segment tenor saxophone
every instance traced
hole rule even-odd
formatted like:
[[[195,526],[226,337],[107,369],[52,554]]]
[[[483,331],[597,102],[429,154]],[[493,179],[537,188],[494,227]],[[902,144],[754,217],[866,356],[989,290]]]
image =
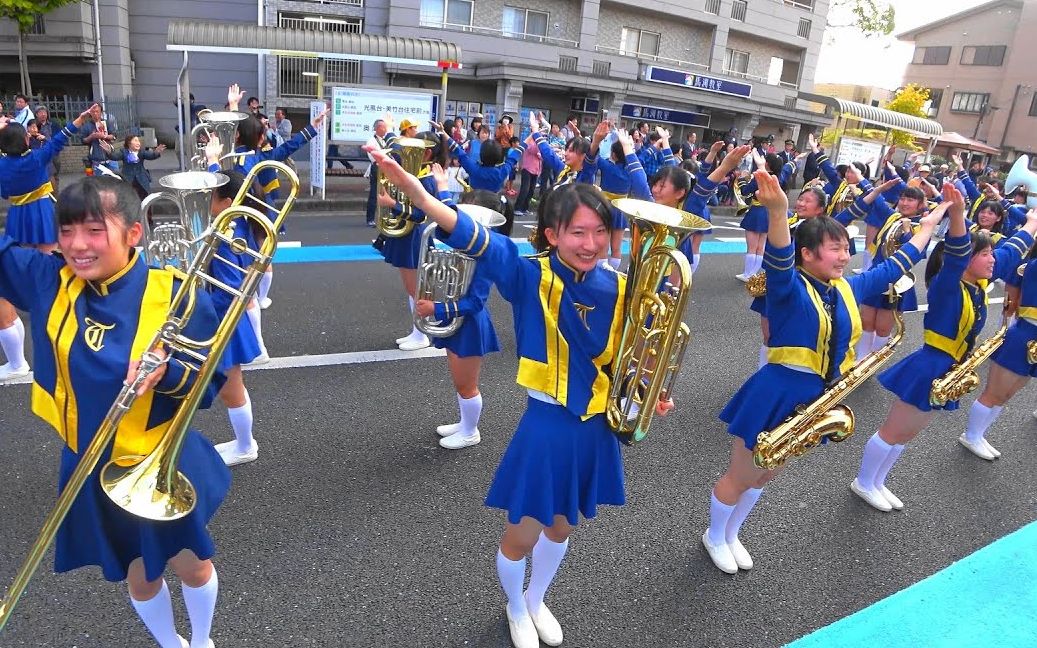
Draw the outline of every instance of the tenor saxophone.
[[[778,468],[791,458],[801,456],[821,443],[824,438],[834,442],[841,442],[852,436],[855,430],[855,417],[852,409],[841,403],[851,392],[875,374],[888,360],[903,337],[905,329],[902,316],[894,303],[893,314],[896,330],[883,347],[867,355],[816,399],[807,405],[801,406],[773,430],[761,432],[753,449],[754,464],[761,468],[771,470]]]
[[[1004,340],[1008,326],[1010,303],[1006,296],[1001,325],[997,332],[979,345],[961,362],[955,365],[943,376],[933,381],[930,393],[930,404],[934,407],[942,407],[948,402],[958,400],[975,389],[981,382],[977,370],[1000,346]],[[1033,358],[1033,351],[1028,344],[1028,359]]]

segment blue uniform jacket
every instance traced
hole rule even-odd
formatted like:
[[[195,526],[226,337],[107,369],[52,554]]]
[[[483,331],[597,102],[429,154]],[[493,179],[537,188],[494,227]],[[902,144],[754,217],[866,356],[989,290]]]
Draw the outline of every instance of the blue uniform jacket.
[[[593,184],[597,168],[596,158],[588,155],[580,171],[574,173],[553,150],[544,136],[537,131],[531,135],[541,154],[542,163],[548,166],[557,176],[554,186],[561,186],[574,182]]]
[[[127,149],[119,149],[108,156],[109,159],[122,162],[121,173],[122,178],[127,182],[131,184],[135,182],[146,192],[150,193],[151,189],[151,175],[144,165],[144,161],[160,159],[161,154],[153,150],[145,150],[143,149],[138,152],[138,158],[136,162],[131,162],[127,160]]]
[[[524,150],[523,146],[518,146],[508,149],[505,161],[492,167],[483,166],[478,159],[471,156],[453,139],[448,139],[451,154],[457,157],[464,169],[469,175],[468,184],[474,189],[481,189],[496,193],[501,191],[505,182],[511,175],[516,165],[520,160]]]
[[[11,200],[12,208],[40,200],[52,198],[53,189],[49,182],[48,166],[68,143],[69,138],[78,131],[73,123],[69,123],[50,140],[37,149],[30,149],[19,157],[0,156],[0,197]]]

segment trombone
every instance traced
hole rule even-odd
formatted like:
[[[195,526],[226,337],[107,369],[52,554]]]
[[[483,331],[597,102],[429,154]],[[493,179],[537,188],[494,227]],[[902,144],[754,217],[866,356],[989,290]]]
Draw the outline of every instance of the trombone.
[[[4,627],[75,500],[114,437],[121,421],[135,403],[139,387],[176,352],[198,363],[194,385],[171,419],[167,433],[148,456],[116,457],[101,469],[100,486],[114,503],[134,515],[157,521],[173,521],[188,515],[195,507],[197,494],[192,484],[177,468],[182,447],[192,419],[216,370],[218,362],[276,250],[278,229],[292,207],[299,190],[299,178],[288,166],[274,161],[263,161],[253,167],[231,205],[216,217],[200,241],[200,248],[186,273],[178,273],[181,283],[171,302],[166,319],[147,347],[134,379],[123,387],[69,479],[8,591],[0,602],[0,631]],[[233,297],[230,307],[211,338],[204,340],[191,339],[182,333],[197,307],[198,292],[207,286],[230,293]],[[265,214],[243,204],[248,196],[264,207],[274,208],[248,192],[260,169],[274,168],[291,182],[289,194],[273,220]],[[208,275],[209,262],[233,263],[218,254],[218,249],[225,244],[233,251],[251,259],[246,267],[236,266],[245,274],[240,289],[233,288]],[[244,239],[233,237],[233,220],[243,217],[267,233],[259,251],[251,250]]]

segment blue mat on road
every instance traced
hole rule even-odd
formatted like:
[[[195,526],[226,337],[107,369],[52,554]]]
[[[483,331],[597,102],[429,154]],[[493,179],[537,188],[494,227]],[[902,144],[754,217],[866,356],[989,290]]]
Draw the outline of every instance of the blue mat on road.
[[[950,648],[988,646],[1010,647],[1037,646],[1037,521],[985,547],[927,578],[856,613],[789,644],[788,648],[866,648],[889,647]]]

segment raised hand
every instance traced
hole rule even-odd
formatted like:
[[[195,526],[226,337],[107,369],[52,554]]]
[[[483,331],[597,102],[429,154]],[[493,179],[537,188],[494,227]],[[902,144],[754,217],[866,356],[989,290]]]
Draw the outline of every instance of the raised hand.
[[[752,149],[751,145],[748,144],[737,147],[727,154],[714,172],[719,172],[721,176],[725,176],[733,171],[740,164],[742,160]],[[710,177],[712,178],[712,173]]]
[[[438,192],[439,191],[449,191],[449,181],[448,176],[444,168],[438,163],[431,164],[431,171],[436,182]]]
[[[616,135],[617,139],[621,144],[625,155],[629,155],[634,153],[634,144],[633,140],[627,131],[623,129],[616,129]]]
[[[314,128],[316,128],[320,126],[332,109],[329,102],[322,111],[315,117],[311,123]]]
[[[808,133],[808,145],[811,150],[815,154],[819,152],[819,148],[818,143],[813,133]]]
[[[529,114],[528,121],[531,131],[535,132],[539,132],[540,128],[539,120],[536,112],[532,111]]]
[[[784,214],[788,211],[788,200],[787,196],[780,186],[777,177],[770,174],[765,171],[758,171],[753,174],[757,184],[756,199],[772,213],[777,212]]]
[[[235,112],[238,108],[240,102],[244,97],[246,93],[245,89],[240,89],[238,84],[234,83],[229,86],[227,96],[228,109]]]
[[[952,217],[964,219],[965,211],[965,200],[961,193],[952,182],[944,182],[942,193],[944,199],[942,204],[948,204],[948,211]]]
[[[205,146],[204,153],[208,164],[218,164],[220,156],[222,152],[222,145],[217,137],[211,137]]]

